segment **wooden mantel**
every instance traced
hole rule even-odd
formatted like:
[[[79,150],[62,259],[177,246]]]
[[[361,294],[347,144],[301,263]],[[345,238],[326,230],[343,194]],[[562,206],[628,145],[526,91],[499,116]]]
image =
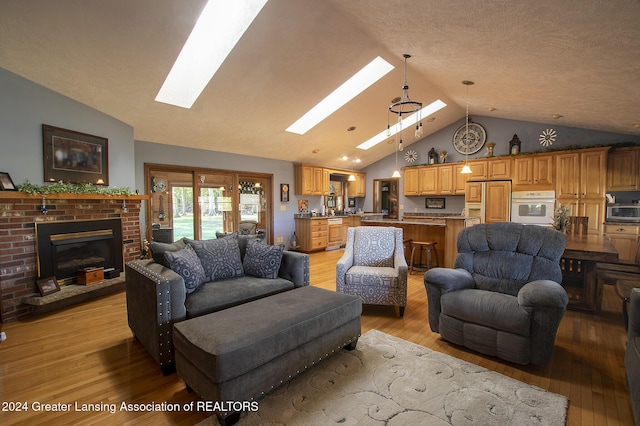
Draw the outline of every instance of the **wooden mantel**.
[[[142,201],[146,201],[150,199],[149,195],[134,194],[130,195],[93,194],[60,193],[48,194],[35,194],[33,195],[18,191],[2,191],[0,194],[0,199],[41,199],[43,198],[53,200],[53,199],[76,200],[121,200]]]

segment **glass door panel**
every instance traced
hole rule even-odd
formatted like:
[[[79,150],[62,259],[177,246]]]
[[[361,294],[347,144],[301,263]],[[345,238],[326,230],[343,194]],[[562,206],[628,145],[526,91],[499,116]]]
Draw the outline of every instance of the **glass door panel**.
[[[270,179],[250,176],[244,176],[240,175],[238,185],[239,193],[239,209],[238,213],[239,223],[239,232],[244,233],[266,233],[268,226],[268,201],[271,197],[270,190]],[[255,221],[255,232],[250,224]]]
[[[195,239],[195,235],[193,200],[193,186],[186,186],[182,183],[172,187],[172,197],[171,199],[173,207],[172,211],[173,213],[174,241],[185,237],[191,239]]]
[[[200,193],[198,201],[200,214],[200,227],[201,239],[211,239],[216,238],[216,232],[225,233],[232,232],[233,228],[233,199],[232,186],[233,176],[230,174],[208,174],[198,173]]]
[[[192,201],[193,197],[193,184],[192,173],[187,173],[161,169],[148,169],[150,198],[147,216],[148,234],[152,240],[162,242],[173,242],[183,237],[194,238],[194,225]]]

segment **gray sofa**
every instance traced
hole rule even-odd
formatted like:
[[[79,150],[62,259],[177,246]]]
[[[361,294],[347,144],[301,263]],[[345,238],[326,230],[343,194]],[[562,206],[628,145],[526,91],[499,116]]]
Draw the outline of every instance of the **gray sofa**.
[[[251,240],[255,240],[256,236],[237,236],[242,270],[238,270],[237,259],[231,267],[228,262],[209,274],[217,274],[222,277],[211,281],[211,275],[207,275],[205,281],[195,288],[189,288],[190,273],[172,265],[179,273],[169,268],[167,258],[186,251],[186,247],[206,248],[205,243],[200,241],[180,240],[172,244],[151,243],[151,248],[154,258],[129,262],[125,265],[126,275],[126,299],[129,326],[135,336],[161,367],[165,374],[175,371],[172,332],[174,323],[218,311],[309,284],[309,257],[305,254],[287,251],[283,251],[277,274],[271,278],[259,277],[260,273],[251,272],[247,270],[249,265],[245,262]],[[259,259],[273,267],[267,255],[262,255]],[[222,256],[218,253],[212,253],[216,260]]]
[[[625,355],[625,366],[626,378],[636,425],[640,425],[640,288],[634,288],[631,293],[630,299],[627,336],[628,336],[627,345]]]
[[[462,230],[457,237],[458,254],[454,263],[454,269],[432,268],[424,274],[424,283],[428,298],[429,321],[431,330],[439,333],[446,340],[492,356],[497,356],[513,363],[543,365],[550,361],[558,328],[568,303],[568,296],[561,285],[562,275],[559,264],[566,242],[564,234],[554,230],[532,225],[525,225],[508,222],[476,225]]]

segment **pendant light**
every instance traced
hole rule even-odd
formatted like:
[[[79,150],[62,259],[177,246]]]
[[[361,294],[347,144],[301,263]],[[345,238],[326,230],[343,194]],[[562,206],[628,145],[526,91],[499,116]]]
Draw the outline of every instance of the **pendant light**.
[[[465,80],[461,83],[467,86],[466,93],[466,125],[464,138],[466,139],[468,135],[469,129],[469,86],[474,84],[474,81]],[[460,172],[463,174],[471,174],[472,172],[468,164],[468,146],[465,150],[465,164]]]

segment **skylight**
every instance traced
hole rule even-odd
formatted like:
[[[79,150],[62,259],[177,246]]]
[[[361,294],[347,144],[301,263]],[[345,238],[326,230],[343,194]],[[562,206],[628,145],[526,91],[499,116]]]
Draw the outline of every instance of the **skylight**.
[[[158,94],[154,100],[185,108],[191,108],[204,89],[247,29],[264,6],[268,0],[236,0],[232,1],[214,0],[209,0],[201,14]]]
[[[439,99],[430,104],[421,109],[421,110],[402,120],[402,127],[404,130],[408,130],[412,132],[412,125],[416,124],[419,113],[423,119],[445,107],[448,105]],[[364,142],[357,146],[358,149],[367,150],[391,136],[397,134],[401,129],[399,123],[397,123],[390,128],[391,135],[387,135],[387,131],[386,129]]]
[[[286,131],[299,134],[304,134],[359,94],[365,90],[393,69],[392,65],[380,57],[377,57],[350,78],[285,130]]]

